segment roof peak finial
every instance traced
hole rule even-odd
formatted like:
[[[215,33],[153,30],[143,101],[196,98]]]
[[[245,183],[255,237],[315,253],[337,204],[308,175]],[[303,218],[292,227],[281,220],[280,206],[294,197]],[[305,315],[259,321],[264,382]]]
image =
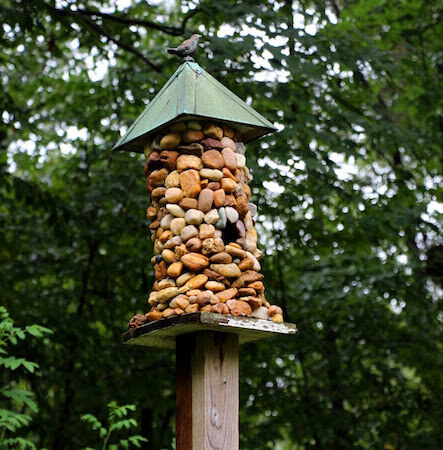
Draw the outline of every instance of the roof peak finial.
[[[167,53],[174,54],[180,57],[185,61],[194,61],[193,57],[189,56],[196,51],[198,44],[199,38],[202,36],[198,34],[193,34],[190,38],[186,40],[176,48],[167,48]]]

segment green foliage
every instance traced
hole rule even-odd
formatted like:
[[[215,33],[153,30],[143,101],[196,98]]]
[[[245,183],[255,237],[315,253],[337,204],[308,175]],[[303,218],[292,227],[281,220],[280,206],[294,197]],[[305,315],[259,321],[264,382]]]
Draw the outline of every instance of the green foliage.
[[[92,414],[86,414],[82,416],[81,420],[89,424],[93,430],[97,430],[102,441],[102,450],[117,450],[122,448],[127,449],[131,447],[129,446],[140,448],[142,442],[146,442],[148,440],[138,435],[129,436],[125,439],[119,439],[117,444],[111,444],[110,442],[111,434],[116,431],[127,430],[137,427],[137,421],[132,418],[126,418],[130,411],[136,411],[136,405],[123,405],[119,406],[115,401],[108,403],[108,428],[104,427],[100,421]],[[90,447],[86,447],[85,450],[90,450]]]
[[[103,418],[108,398],[137,405],[142,432],[153,448],[171,448],[174,422],[174,361],[169,353],[121,346],[120,342],[125,323],[134,313],[147,311],[145,299],[155,277],[149,263],[153,250],[143,212],[147,205],[142,156],[108,153],[121,131],[130,125],[179,64],[163,51],[197,30],[204,35],[197,61],[240,97],[251,99],[252,106],[279,125],[281,132],[247,145],[247,160],[254,177],[251,190],[259,212],[258,220],[267,297],[284,308],[286,319],[298,323],[300,332],[296,339],[254,344],[241,352],[241,449],[406,448],[439,448],[442,374],[441,321],[442,264],[441,209],[442,7],[437,0],[269,1],[208,0],[146,3],[133,1],[121,9],[111,0],[81,1],[3,0],[0,5],[0,225],[0,300],[19,323],[38,322],[55,331],[53,339],[40,346],[17,342],[23,360],[41,361],[38,379],[20,362],[16,370],[34,393],[39,412],[27,428],[38,448],[78,448],[94,439],[98,431],[77,420],[85,410]]]
[[[32,419],[30,413],[38,411],[32,392],[25,388],[19,388],[23,383],[19,380],[15,379],[0,387],[0,448],[32,449],[36,448],[33,442],[17,435],[23,427],[28,426]],[[5,375],[12,371],[20,372],[20,368],[25,372],[34,373],[39,368],[38,364],[27,360],[23,358],[18,358],[12,355],[10,347],[17,345],[19,340],[25,340],[28,335],[41,339],[44,335],[51,334],[51,330],[39,325],[30,325],[22,328],[16,326],[5,307],[0,306],[0,368],[8,369],[8,372],[3,371]]]

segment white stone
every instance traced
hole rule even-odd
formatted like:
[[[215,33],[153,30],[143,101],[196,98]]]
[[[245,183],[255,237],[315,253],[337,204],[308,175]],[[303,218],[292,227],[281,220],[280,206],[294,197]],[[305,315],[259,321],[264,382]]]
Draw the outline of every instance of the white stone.
[[[174,218],[174,216],[170,214],[166,214],[168,215],[164,216],[160,223],[160,227],[166,230],[167,229],[169,229],[171,223]]]
[[[171,214],[176,217],[182,218],[185,216],[185,212],[179,205],[173,204],[167,204],[166,206],[166,210]]]
[[[266,307],[262,306],[253,311],[250,315],[250,317],[253,317],[259,319],[267,320],[268,318],[268,310]]]
[[[219,181],[223,178],[223,174],[220,170],[216,169],[215,169],[204,168],[199,171],[200,175],[202,178],[206,178],[211,181]]]
[[[185,222],[191,225],[200,225],[203,221],[205,215],[202,211],[195,209],[190,209],[186,211],[185,216]]]
[[[190,238],[198,236],[198,229],[193,225],[188,225],[181,230],[180,236],[183,242],[184,242],[190,239]]]
[[[236,152],[237,164],[239,169],[244,168],[246,164],[246,159],[244,155],[237,153]]]
[[[217,210],[215,209],[213,209],[207,213],[204,217],[205,222],[209,224],[214,224],[219,219],[219,215]]]
[[[225,210],[227,218],[230,223],[234,223],[239,219],[239,215],[237,211],[232,207],[227,206],[226,208],[225,206]]]
[[[262,270],[261,269],[261,266],[258,260],[251,252],[247,251],[246,253],[247,257],[251,259],[254,263],[253,270],[258,271]]]
[[[214,235],[214,239],[217,238],[222,238],[222,231],[220,230],[215,230]]]

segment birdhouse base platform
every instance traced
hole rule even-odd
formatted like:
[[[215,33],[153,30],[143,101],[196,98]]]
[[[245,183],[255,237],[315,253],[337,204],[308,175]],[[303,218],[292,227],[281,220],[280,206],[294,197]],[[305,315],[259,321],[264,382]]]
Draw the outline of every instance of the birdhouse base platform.
[[[241,344],[279,335],[295,335],[297,331],[296,325],[291,323],[275,323],[271,321],[246,317],[237,317],[212,313],[202,313],[198,312],[178,316],[174,316],[145,324],[137,328],[127,331],[123,336],[123,343],[128,344],[155,347],[170,349],[176,349],[176,337],[183,335],[203,331],[213,331],[238,335],[239,344]]]

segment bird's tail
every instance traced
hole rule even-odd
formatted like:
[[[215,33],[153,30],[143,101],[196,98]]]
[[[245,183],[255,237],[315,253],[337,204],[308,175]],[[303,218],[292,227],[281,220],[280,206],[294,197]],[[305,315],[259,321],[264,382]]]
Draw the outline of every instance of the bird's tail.
[[[176,48],[167,48],[167,52],[171,54],[178,54],[178,52]]]

